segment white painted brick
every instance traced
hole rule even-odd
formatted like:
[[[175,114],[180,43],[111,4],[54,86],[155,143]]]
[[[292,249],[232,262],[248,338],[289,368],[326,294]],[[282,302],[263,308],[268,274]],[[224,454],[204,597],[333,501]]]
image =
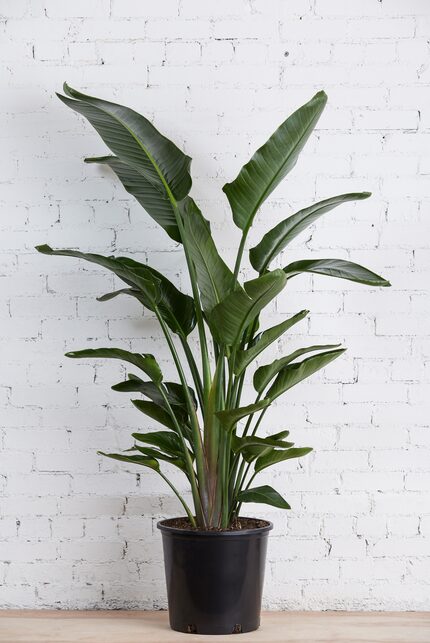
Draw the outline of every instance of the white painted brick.
[[[426,556],[428,552],[426,546],[427,545],[426,540],[422,537],[417,536],[409,538],[394,537],[385,539],[379,541],[371,548],[372,554],[376,558],[380,557],[383,558],[391,556],[399,558],[406,557]]]
[[[113,17],[118,17],[128,19],[138,17],[148,18],[152,17],[161,18],[170,18],[174,19],[178,14],[178,0],[166,0],[159,7],[147,1],[135,0],[113,0],[112,5],[112,13]]]
[[[82,539],[71,542],[61,542],[58,547],[60,559],[66,561],[78,561],[85,560],[91,562],[108,562],[122,558],[124,549],[123,542],[90,542]]]
[[[183,289],[190,291],[181,251],[104,168],[83,165],[82,157],[106,152],[91,128],[59,104],[54,94],[65,80],[89,93],[127,104],[144,113],[193,157],[193,193],[212,225],[223,255],[232,265],[238,235],[221,189],[288,113],[323,88],[329,93],[329,104],[293,173],[265,204],[248,241],[251,248],[273,224],[315,200],[349,191],[373,190],[372,201],[339,209],[317,222],[281,254],[273,267],[303,258],[342,257],[369,267],[393,281],[392,289],[378,290],[317,276],[295,279],[264,321],[269,326],[302,308],[311,308],[310,322],[299,326],[258,361],[263,364],[300,346],[343,340],[349,351],[345,357],[294,390],[273,408],[264,428],[269,434],[287,418],[295,443],[315,446],[315,452],[300,463],[287,463],[263,479],[285,493],[293,508],[288,514],[255,505],[249,509],[275,521],[266,576],[265,607],[273,609],[428,609],[429,493],[430,443],[428,393],[430,370],[429,227],[430,119],[424,105],[428,104],[430,12],[424,0],[348,3],[341,0],[229,1],[168,0],[157,5],[146,0],[77,0],[72,4],[53,1],[3,0],[0,57],[6,63],[0,112],[4,122],[0,168],[0,351],[3,361],[0,376],[0,534],[3,564],[0,568],[0,608],[166,608],[161,541],[154,521],[180,511],[162,481],[146,472],[138,482],[136,471],[99,458],[95,451],[128,448],[130,431],[141,426],[142,416],[108,387],[124,378],[124,365],[65,360],[65,350],[111,344],[156,353],[166,377],[177,379],[153,314],[144,316],[134,300],[119,299],[101,306],[94,297],[121,286],[110,274],[83,263],[43,257],[33,250],[38,242],[102,253],[123,252],[158,268]],[[184,479],[175,471],[174,482],[185,489]]]
[[[51,18],[67,18],[69,19],[74,17],[85,18],[101,18],[108,14],[109,10],[109,4],[108,0],[76,0],[72,6],[51,0],[47,0],[45,5],[47,16]]]
[[[330,558],[350,559],[361,559],[365,557],[366,553],[366,543],[364,539],[356,536],[350,536],[346,537],[330,537]]]

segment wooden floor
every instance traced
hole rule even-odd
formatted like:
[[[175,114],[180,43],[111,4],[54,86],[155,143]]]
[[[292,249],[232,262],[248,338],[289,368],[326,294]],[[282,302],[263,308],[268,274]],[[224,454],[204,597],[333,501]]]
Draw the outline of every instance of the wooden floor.
[[[118,611],[105,612],[23,611],[0,611],[0,643],[168,643],[194,641],[198,643],[237,641],[241,643],[263,642],[272,643],[430,643],[430,613],[332,612],[280,612],[264,613],[261,627],[257,632],[239,635],[237,639],[231,636],[195,636],[172,632],[169,628],[166,612]]]

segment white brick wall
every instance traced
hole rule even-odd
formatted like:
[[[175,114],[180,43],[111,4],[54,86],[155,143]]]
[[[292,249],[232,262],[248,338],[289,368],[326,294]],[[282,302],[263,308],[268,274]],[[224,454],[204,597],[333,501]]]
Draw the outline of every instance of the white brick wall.
[[[290,514],[254,508],[276,522],[269,550],[265,605],[275,609],[428,609],[430,533],[429,332],[430,224],[430,58],[429,51],[430,3],[426,0],[216,0],[167,0],[157,3],[141,0],[2,0],[0,10],[1,103],[0,220],[0,441],[0,604],[4,607],[58,607],[67,608],[164,607],[166,603],[157,518],[176,514],[180,509],[156,475],[128,473],[124,467],[99,459],[95,450],[127,447],[131,430],[141,426],[141,418],[124,397],[108,389],[124,375],[120,364],[80,363],[63,358],[65,350],[114,342],[159,354],[166,373],[173,372],[155,323],[132,301],[98,303],[94,298],[114,286],[110,276],[76,261],[38,256],[32,247],[39,243],[97,251],[135,253],[187,287],[181,253],[126,194],[107,171],[81,163],[84,156],[104,153],[104,147],[90,127],[59,102],[54,94],[65,80],[96,95],[119,100],[147,114],[193,157],[194,195],[215,225],[216,237],[230,261],[237,238],[221,188],[290,111],[324,87],[330,104],[294,173],[275,193],[257,221],[253,239],[296,208],[343,191],[373,190],[373,200],[331,212],[291,247],[290,260],[312,256],[337,256],[362,262],[392,280],[393,288],[379,292],[324,278],[299,278],[280,299],[272,317],[309,307],[311,319],[291,335],[291,342],[344,340],[349,349],[344,359],[291,392],[267,417],[272,429],[290,428],[297,443],[315,445],[315,452],[296,468],[289,464],[269,474],[294,507]]]

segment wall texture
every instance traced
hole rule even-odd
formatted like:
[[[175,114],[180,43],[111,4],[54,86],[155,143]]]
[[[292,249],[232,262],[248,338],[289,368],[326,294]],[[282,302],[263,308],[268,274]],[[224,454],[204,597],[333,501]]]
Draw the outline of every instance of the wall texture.
[[[343,340],[349,352],[325,371],[292,391],[270,414],[266,429],[290,429],[297,444],[315,446],[315,452],[298,465],[281,466],[271,475],[294,509],[288,514],[254,509],[276,521],[269,552],[265,601],[273,609],[428,609],[430,565],[429,300],[430,258],[430,57],[429,53],[430,3],[426,0],[220,0],[204,2],[197,0],[2,0],[0,30],[1,88],[0,259],[0,603],[2,607],[149,608],[166,606],[158,518],[176,514],[180,509],[156,475],[131,471],[98,457],[95,450],[130,446],[129,433],[142,425],[142,416],[109,387],[125,376],[120,364],[67,361],[64,350],[111,344],[159,354],[166,374],[174,373],[155,322],[132,301],[98,303],[95,298],[113,288],[111,276],[74,260],[44,257],[32,250],[37,243],[95,251],[130,253],[160,269],[187,290],[181,252],[123,190],[108,172],[82,163],[84,155],[104,154],[104,146],[89,126],[54,97],[64,80],[93,94],[124,102],[146,114],[193,157],[194,196],[215,225],[217,239],[228,261],[238,237],[221,188],[290,111],[324,87],[330,102],[296,169],[262,209],[252,239],[284,217],[317,199],[349,191],[372,190],[373,199],[332,212],[292,245],[287,259],[340,256],[363,263],[392,281],[393,288],[378,291],[327,278],[297,278],[271,311],[271,321],[309,307],[311,316],[288,339],[288,346]]]

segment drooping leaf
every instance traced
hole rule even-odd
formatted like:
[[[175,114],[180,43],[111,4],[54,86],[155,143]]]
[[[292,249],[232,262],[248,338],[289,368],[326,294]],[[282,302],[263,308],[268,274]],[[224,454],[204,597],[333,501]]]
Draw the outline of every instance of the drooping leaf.
[[[187,467],[184,458],[174,456],[174,457],[169,456],[157,449],[150,447],[144,447],[137,445],[135,445],[132,450],[136,450],[140,453],[146,457],[154,458],[155,459],[164,461],[176,467],[185,472],[187,472]]]
[[[292,362],[299,357],[310,352],[327,349],[333,349],[339,347],[340,344],[333,344],[331,345],[316,345],[299,349],[286,356],[274,361],[270,364],[259,367],[255,372],[253,378],[253,384],[256,391],[261,393],[275,376],[288,364]]]
[[[345,352],[346,349],[339,349],[318,354],[305,359],[298,363],[289,364],[282,369],[277,376],[274,382],[266,394],[266,399],[274,400],[288,390],[301,381],[307,378],[325,366]]]
[[[249,229],[260,206],[294,166],[300,153],[314,128],[326,104],[327,98],[325,92],[318,92],[312,99],[287,118],[262,147],[257,150],[249,162],[243,167],[234,181],[226,184],[223,188],[231,207],[235,224],[244,231]]]
[[[180,232],[177,223],[173,206],[165,190],[148,180],[143,172],[114,156],[107,156],[103,157],[86,158],[84,162],[91,163],[98,163],[108,165],[115,173],[123,185],[126,191],[136,198],[139,203],[146,211],[167,233],[175,242],[182,242]]]
[[[122,349],[114,348],[100,348],[96,349],[86,349],[78,351],[72,351],[65,354],[70,358],[105,358],[118,359],[133,364],[139,368],[150,377],[152,381],[159,384],[163,378],[161,370],[154,356],[150,354],[133,353]]]
[[[248,326],[258,315],[264,307],[280,293],[284,287],[287,279],[285,273],[281,270],[275,270],[244,284],[244,289],[235,291],[227,296],[224,300],[213,309],[208,317],[212,332],[216,340],[220,343],[228,345],[233,345],[237,344]]]
[[[360,265],[347,261],[339,259],[319,259],[315,260],[303,260],[294,262],[290,264],[283,269],[286,274],[289,278],[302,273],[313,273],[340,278],[372,286],[379,286],[386,287],[391,285],[389,281]]]
[[[124,381],[112,386],[111,389],[119,392],[139,392],[143,394],[161,405],[164,403],[163,398],[158,387],[151,382],[146,382],[133,374],[129,374],[128,379]],[[164,382],[163,385],[166,390],[166,394],[169,402],[172,406],[186,406],[186,400],[182,385],[175,382]],[[196,409],[197,407],[197,402],[194,390],[188,386],[189,394]]]
[[[304,456],[311,452],[313,449],[309,447],[304,447],[300,448],[292,448],[284,450],[271,450],[270,452],[258,457],[255,463],[255,472],[259,472],[266,468],[274,465],[280,462],[291,459],[299,458]]]
[[[220,421],[224,429],[228,431],[233,429],[239,420],[256,412],[266,407],[271,403],[268,399],[262,400],[257,403],[252,404],[242,407],[226,410],[216,412],[216,415]]]
[[[285,431],[275,435],[264,438],[260,438],[256,436],[247,436],[241,437],[234,435],[232,437],[232,450],[236,453],[240,453],[247,462],[251,462],[256,458],[272,448],[279,448],[283,449],[292,447],[294,443],[283,440],[289,433],[289,431]]]
[[[135,297],[147,308],[152,311],[157,307],[164,320],[173,332],[186,336],[192,331],[195,325],[195,308],[193,298],[181,292],[163,275],[151,267],[127,257],[106,257],[101,255],[71,250],[54,250],[46,245],[35,247],[41,254],[75,257],[101,266],[111,271],[131,287],[131,289],[121,289],[103,296],[98,300],[105,301],[121,294],[127,294]]]
[[[184,408],[187,406],[187,402],[184,389],[182,384],[174,382],[165,382],[164,384],[167,390],[170,403],[171,403],[183,406]],[[195,409],[197,409],[197,400],[195,392],[191,387],[188,387],[188,391]]]
[[[208,313],[219,303],[224,300],[233,287],[233,274],[220,256],[213,240],[208,222],[204,218],[196,204],[192,199],[188,199],[183,202],[181,213],[183,217],[185,232],[192,260],[196,268],[197,279],[204,311]]]
[[[98,451],[97,453],[106,457],[131,464],[135,464],[150,468],[156,471],[159,471],[159,463],[153,458],[141,455],[135,455],[129,456],[120,454],[108,453]]]
[[[133,260],[123,257],[115,257],[111,256],[107,257],[98,254],[88,253],[66,249],[60,250],[54,250],[48,245],[35,246],[37,251],[43,254],[55,256],[67,256],[82,259],[101,266],[111,271],[126,283],[140,290],[145,299],[154,303],[159,300],[160,284],[151,273],[147,266]]]
[[[247,366],[266,348],[280,337],[282,336],[284,332],[306,317],[309,312],[308,310],[303,310],[290,318],[264,331],[256,336],[251,346],[245,350],[241,350],[237,352],[234,368],[234,373],[239,376]]]
[[[184,454],[181,441],[177,435],[169,431],[153,431],[155,432],[143,433],[133,433],[132,436],[136,441],[152,445],[157,447],[162,451],[170,455],[176,456]]]
[[[287,501],[274,489],[268,485],[263,485],[263,486],[251,488],[246,490],[241,491],[238,495],[239,502],[244,503],[249,502],[267,504],[278,508],[290,510],[291,508]]]
[[[172,331],[184,337],[188,336],[194,328],[196,323],[195,305],[192,297],[181,292],[164,275],[147,265],[148,270],[152,276],[159,284],[159,294],[157,306],[164,320]]]
[[[72,88],[65,83],[63,88],[67,96],[57,94],[62,102],[85,117],[96,130],[110,150],[123,162],[128,164],[143,174],[148,181],[163,191],[169,196],[169,191],[178,202],[188,194],[191,187],[191,178],[189,172],[191,159],[187,156],[172,142],[165,137],[143,116],[127,107],[86,95]]]
[[[124,294],[135,297],[137,299],[142,303],[143,303],[141,295],[139,291],[132,288],[123,288],[115,291],[110,292],[96,298],[98,302],[103,302],[108,301],[122,294]]]
[[[301,210],[277,224],[274,228],[265,234],[260,242],[253,248],[249,252],[250,261],[253,268],[261,274],[266,270],[273,259],[300,233],[315,222],[319,217],[335,208],[339,205],[345,202],[365,199],[372,195],[370,192],[344,194],[326,199]]]
[[[134,406],[140,411],[149,417],[155,420],[172,431],[176,431],[175,425],[169,413],[160,406],[154,402],[145,400],[135,399],[136,400],[131,400]]]

